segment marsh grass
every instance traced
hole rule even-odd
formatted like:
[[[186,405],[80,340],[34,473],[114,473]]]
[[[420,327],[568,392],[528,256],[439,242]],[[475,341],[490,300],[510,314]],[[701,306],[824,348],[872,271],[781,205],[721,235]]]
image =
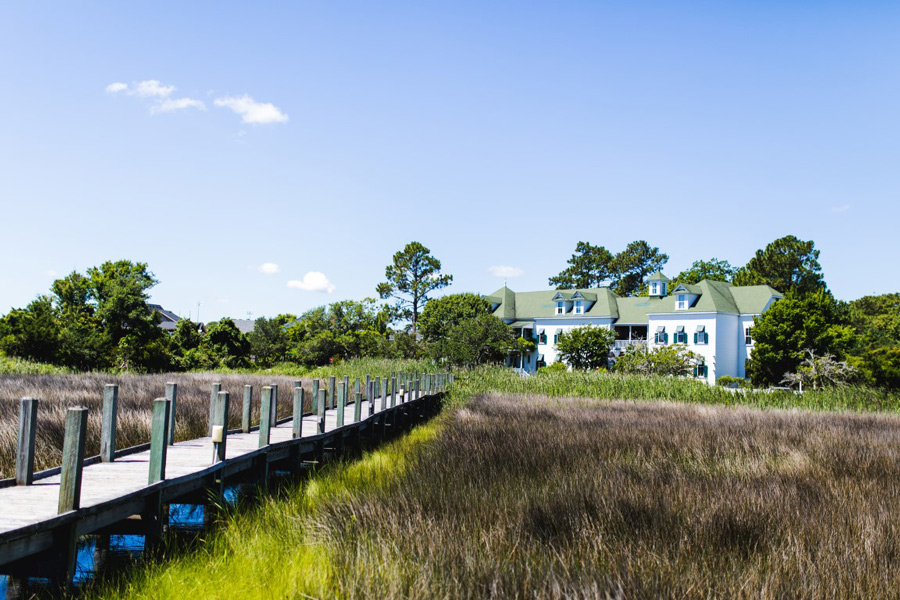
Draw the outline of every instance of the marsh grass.
[[[230,392],[229,427],[240,427],[243,386],[248,383],[254,386],[253,423],[258,424],[260,390],[263,385],[279,384],[279,418],[290,416],[292,408],[291,393],[296,378],[268,375],[193,374],[130,375],[82,374],[78,375],[0,375],[0,478],[13,477],[17,442],[20,398],[28,396],[39,399],[35,465],[37,471],[60,465],[66,409],[73,406],[84,406],[89,408],[86,456],[99,454],[103,388],[105,384],[118,384],[117,449],[149,442],[153,399],[164,396],[166,381],[178,382],[175,439],[179,441],[205,436],[208,432],[210,390],[213,383],[222,383],[222,391]],[[311,385],[310,380],[303,380],[305,388]]]
[[[595,402],[580,399],[487,395],[458,410],[446,429],[392,485],[324,506],[319,531],[333,553],[334,597],[420,598],[784,598],[884,598],[900,596],[900,420],[896,416],[817,414],[661,403]]]
[[[435,598],[900,598],[900,417],[893,415],[817,413],[687,404],[604,401],[579,398],[485,394],[354,463],[341,464],[250,511],[229,515],[227,525],[197,552],[147,567],[114,585],[92,592],[103,598],[249,597]]]

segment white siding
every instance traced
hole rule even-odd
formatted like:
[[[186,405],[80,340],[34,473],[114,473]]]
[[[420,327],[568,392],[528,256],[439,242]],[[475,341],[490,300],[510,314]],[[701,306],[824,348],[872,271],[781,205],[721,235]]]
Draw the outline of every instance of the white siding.
[[[539,338],[539,330],[544,329],[546,334],[547,340],[546,344],[541,344],[538,338],[537,354],[543,354],[545,363],[548,365],[558,361],[556,348],[554,342],[554,337],[557,330],[568,331],[572,329],[589,325],[611,327],[613,320],[610,318],[601,318],[577,316],[579,317],[567,317],[535,319],[535,336]]]
[[[663,346],[670,346],[674,344],[675,334],[677,326],[684,326],[687,337],[687,343],[683,344],[687,349],[703,358],[708,369],[708,381],[714,384],[714,367],[716,359],[717,319],[715,313],[682,313],[678,314],[654,315],[649,317],[648,336],[648,347],[652,349]],[[708,337],[708,344],[694,344],[694,334],[699,325],[705,326]],[[664,326],[669,339],[666,344],[656,344],[654,340],[658,326]]]
[[[738,349],[737,367],[738,377],[746,377],[746,361],[751,357],[752,351],[752,345],[748,346],[745,342],[745,329],[749,327],[753,327],[755,319],[755,315],[741,315],[740,320],[739,333],[737,341]]]

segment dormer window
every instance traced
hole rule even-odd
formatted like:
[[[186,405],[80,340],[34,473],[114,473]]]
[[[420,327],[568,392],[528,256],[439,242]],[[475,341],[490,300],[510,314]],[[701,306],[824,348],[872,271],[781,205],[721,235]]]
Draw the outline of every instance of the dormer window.
[[[687,294],[678,294],[676,304],[676,310],[686,310],[688,307]]]
[[[556,306],[556,314],[559,315],[565,314],[565,302],[563,301],[557,301]]]
[[[581,300],[576,300],[574,303],[574,313],[577,314],[583,314],[584,310],[583,301]]]
[[[653,295],[658,295],[658,283],[654,282],[651,285],[650,294]]]

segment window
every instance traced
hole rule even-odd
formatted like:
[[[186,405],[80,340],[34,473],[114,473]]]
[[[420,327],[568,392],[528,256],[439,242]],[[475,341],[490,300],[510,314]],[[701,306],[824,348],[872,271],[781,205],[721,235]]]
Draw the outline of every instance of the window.
[[[665,332],[665,326],[659,326],[654,336],[654,343],[665,345],[667,341],[667,335]]]
[[[745,344],[747,345],[751,345],[753,344],[752,333],[752,327],[749,327],[745,328]]]
[[[547,337],[544,329],[540,329],[542,330],[539,330],[539,344],[546,344],[547,342]]]
[[[657,295],[658,293],[658,284],[654,282],[654,283],[651,284],[651,290],[650,294],[653,295]]]
[[[678,294],[677,297],[676,310],[686,310],[688,307],[687,297],[686,294]]]
[[[556,315],[560,315],[565,313],[565,303],[562,301],[558,301],[556,305]]]
[[[682,343],[687,344],[687,335],[684,329],[684,326],[677,326],[674,341],[674,343]]]
[[[699,325],[694,335],[694,344],[701,345],[708,344],[708,333],[705,332],[705,326]]]
[[[693,373],[695,377],[705,378],[708,377],[708,367],[703,362],[693,367]]]
[[[583,301],[579,300],[576,300],[574,304],[574,313],[577,314],[583,314]]]
[[[561,329],[558,329],[555,334],[554,337],[554,344],[558,343],[560,335],[561,335],[562,331]]]

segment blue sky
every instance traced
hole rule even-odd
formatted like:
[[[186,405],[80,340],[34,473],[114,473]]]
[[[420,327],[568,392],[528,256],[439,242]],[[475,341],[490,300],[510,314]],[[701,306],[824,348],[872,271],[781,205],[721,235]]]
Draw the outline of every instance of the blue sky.
[[[322,303],[373,296],[393,253],[413,239],[426,244],[456,279],[447,292],[492,292],[507,281],[516,290],[544,289],[582,239],[618,251],[634,239],[645,239],[671,256],[666,272],[673,275],[695,260],[716,257],[742,266],[755,250],[788,233],[817,242],[827,283],[840,299],[897,291],[900,118],[900,4],[883,2],[293,2],[289,3],[155,2],[6,2],[0,5],[0,209],[0,314],[46,292],[54,278],[117,258],[147,262],[160,281],[151,298],[180,314],[208,319],[298,313]]]

